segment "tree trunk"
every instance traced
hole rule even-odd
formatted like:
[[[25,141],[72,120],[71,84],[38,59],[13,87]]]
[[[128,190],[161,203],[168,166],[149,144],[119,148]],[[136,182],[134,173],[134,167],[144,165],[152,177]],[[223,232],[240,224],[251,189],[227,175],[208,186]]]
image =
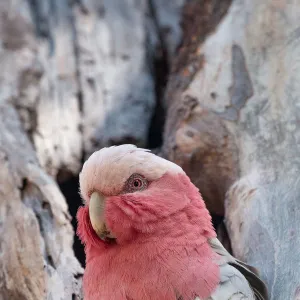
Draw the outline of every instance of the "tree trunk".
[[[0,104],[0,124],[1,128],[0,135],[0,195],[1,199],[0,206],[0,249],[1,253],[0,264],[0,299],[6,300],[23,299],[49,299],[81,299],[81,279],[83,271],[75,257],[72,249],[73,233],[70,221],[67,205],[56,184],[39,165],[35,152],[21,125],[15,109],[10,104]]]
[[[0,79],[0,83],[3,88],[0,94],[1,101],[9,99],[18,110],[23,124],[34,145],[41,165],[52,176],[59,175],[64,178],[69,174],[78,174],[81,167],[82,159],[100,147],[127,142],[131,142],[145,147],[150,121],[155,107],[155,85],[153,63],[161,48],[167,49],[166,56],[171,58],[181,39],[179,24],[180,18],[180,10],[185,0],[178,0],[172,5],[162,1],[105,0],[101,1],[87,0],[74,1],[64,0],[19,0],[15,1],[3,0],[0,5],[1,17],[0,30],[2,45],[0,58],[3,75]]]
[[[174,74],[170,80],[166,102],[168,109],[168,116],[165,130],[164,155],[182,165],[198,186],[211,211],[220,215],[224,214],[224,199],[227,191],[225,210],[227,228],[229,232],[233,254],[257,268],[268,287],[270,298],[275,300],[298,299],[300,295],[300,249],[300,241],[297,226],[300,216],[299,193],[300,151],[299,103],[300,89],[297,83],[300,75],[300,65],[297,58],[300,54],[299,39],[299,27],[300,9],[298,3],[267,0],[234,0],[225,16],[213,32],[202,41],[198,41],[196,46],[188,45],[182,52],[183,60],[177,62],[179,74]],[[213,24],[211,14],[206,19],[208,23]]]
[[[146,147],[149,124],[154,111],[157,85],[155,78],[154,61],[162,55],[170,62],[181,39],[180,20],[183,0],[178,0],[172,4],[159,0],[126,1],[114,0],[95,1],[91,0],[2,0],[0,4],[0,63],[1,67],[0,86],[0,247],[0,300],[41,299],[65,300],[82,299],[81,282],[83,270],[74,255],[72,245],[74,232],[71,226],[67,204],[55,181],[62,182],[72,175],[78,175],[83,159],[96,149],[108,145],[129,142]],[[78,190],[77,184],[73,189]]]

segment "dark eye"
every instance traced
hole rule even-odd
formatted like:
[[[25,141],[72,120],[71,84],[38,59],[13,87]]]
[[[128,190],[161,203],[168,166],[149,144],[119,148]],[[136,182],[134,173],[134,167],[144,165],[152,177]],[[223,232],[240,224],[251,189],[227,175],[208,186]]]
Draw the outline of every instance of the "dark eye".
[[[135,188],[139,188],[142,187],[143,183],[142,180],[141,180],[137,178],[138,179],[134,179],[133,184]]]
[[[143,176],[139,174],[132,174],[128,179],[125,185],[124,190],[125,192],[130,193],[137,191],[140,191],[145,189],[148,187],[148,183],[147,179]]]

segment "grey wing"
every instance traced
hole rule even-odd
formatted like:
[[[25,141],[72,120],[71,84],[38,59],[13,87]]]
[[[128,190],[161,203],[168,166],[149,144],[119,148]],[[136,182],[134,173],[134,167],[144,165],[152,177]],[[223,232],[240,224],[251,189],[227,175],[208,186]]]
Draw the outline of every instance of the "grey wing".
[[[219,286],[213,294],[206,300],[242,300],[240,299],[249,300],[268,300],[267,290],[265,285],[255,272],[253,268],[249,266],[244,263],[239,261],[229,254],[229,253],[223,246],[217,238],[209,239],[209,243],[215,252],[220,255],[220,268],[221,278]]]
[[[236,269],[228,263],[223,263],[225,264],[220,265],[220,270],[221,276],[219,285],[214,292],[207,300],[255,300],[254,294],[248,282],[242,274]]]
[[[226,259],[221,259],[220,264],[220,282],[217,288],[210,297],[205,300],[256,300],[253,292],[248,282],[241,272],[227,262]],[[195,300],[204,300],[203,298],[196,297]],[[182,300],[182,298],[178,298],[178,300]]]

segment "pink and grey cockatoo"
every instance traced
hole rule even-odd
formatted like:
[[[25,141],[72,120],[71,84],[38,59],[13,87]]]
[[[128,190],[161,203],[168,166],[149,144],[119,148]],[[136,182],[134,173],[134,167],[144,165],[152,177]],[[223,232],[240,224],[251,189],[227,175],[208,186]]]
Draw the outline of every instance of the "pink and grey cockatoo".
[[[192,183],[181,167],[151,153],[147,150],[138,148],[133,145],[123,145],[104,148],[96,152],[86,161],[80,174],[80,190],[85,203],[78,211],[78,234],[85,246],[86,260],[86,267],[83,280],[84,300],[201,300],[208,299],[213,300],[268,299],[265,286],[252,269],[229,254],[218,240],[212,224],[210,215],[198,190]]]

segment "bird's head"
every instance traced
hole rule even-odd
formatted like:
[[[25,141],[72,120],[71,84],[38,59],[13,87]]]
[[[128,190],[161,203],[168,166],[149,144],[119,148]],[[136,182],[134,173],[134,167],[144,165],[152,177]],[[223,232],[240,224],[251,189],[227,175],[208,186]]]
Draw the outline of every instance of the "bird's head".
[[[170,228],[166,225],[172,218],[171,226],[181,227],[183,222],[193,225],[197,223],[202,224],[203,232],[214,235],[209,214],[196,187],[192,184],[180,166],[153,154],[147,150],[138,148],[133,145],[122,145],[104,148],[96,152],[86,161],[80,174],[80,190],[85,203],[85,207],[93,230],[102,241],[107,242],[115,240],[121,244],[145,236],[149,237],[154,234],[167,235]]]

